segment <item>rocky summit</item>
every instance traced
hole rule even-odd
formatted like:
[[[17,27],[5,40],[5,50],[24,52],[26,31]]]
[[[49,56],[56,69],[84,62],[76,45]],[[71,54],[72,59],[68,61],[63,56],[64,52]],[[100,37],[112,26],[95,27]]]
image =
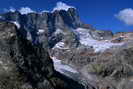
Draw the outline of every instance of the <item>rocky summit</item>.
[[[10,11],[6,13],[0,14],[0,89],[133,89],[133,32],[122,32],[114,34],[110,31],[100,30],[94,29],[91,25],[83,23],[80,19],[79,15],[76,8],[72,7],[70,8],[61,9],[56,7],[53,12],[46,12],[36,13],[38,12],[23,13],[20,11]]]

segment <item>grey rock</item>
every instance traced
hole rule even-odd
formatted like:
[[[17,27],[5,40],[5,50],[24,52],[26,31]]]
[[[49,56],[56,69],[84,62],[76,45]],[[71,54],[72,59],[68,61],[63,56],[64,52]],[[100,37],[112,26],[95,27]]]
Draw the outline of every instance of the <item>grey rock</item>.
[[[99,40],[108,40],[112,39],[113,35],[114,34],[110,31],[100,30],[93,30],[92,32],[91,30],[91,34],[94,39]]]
[[[43,89],[87,89],[89,88],[85,88],[85,86],[70,78],[66,76],[61,74],[54,69],[53,62],[48,53],[47,48],[44,49],[42,44],[38,43],[39,44],[35,44],[25,38],[26,37],[22,34],[21,29],[17,29],[17,28],[14,24],[7,22],[4,21],[0,22],[0,32],[1,30],[0,37],[0,66],[1,64],[0,72],[1,70],[0,77],[0,85],[1,89],[9,89],[13,88],[22,89],[27,86],[27,88],[32,89],[32,88]]]

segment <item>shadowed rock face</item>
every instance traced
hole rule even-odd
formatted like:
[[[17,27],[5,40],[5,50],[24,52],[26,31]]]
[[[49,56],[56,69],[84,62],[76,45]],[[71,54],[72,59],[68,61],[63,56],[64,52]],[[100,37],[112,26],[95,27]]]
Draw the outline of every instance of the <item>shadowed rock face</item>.
[[[34,88],[43,89],[92,89],[92,87],[91,86],[87,88],[81,84],[55,71],[54,69],[52,60],[49,55],[46,49],[44,49],[42,44],[35,44],[25,38],[23,34],[21,34],[21,29],[17,29],[17,28],[14,24],[7,22],[2,22],[4,21],[0,22],[0,67],[1,65],[0,72],[0,85],[1,89],[9,89],[14,88],[21,89],[28,88],[30,89]],[[6,85],[1,85],[4,84]]]

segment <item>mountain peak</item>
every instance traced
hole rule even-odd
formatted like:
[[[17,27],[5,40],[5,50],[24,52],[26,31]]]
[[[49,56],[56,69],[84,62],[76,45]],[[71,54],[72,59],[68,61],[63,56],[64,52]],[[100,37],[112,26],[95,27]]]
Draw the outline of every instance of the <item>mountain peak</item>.
[[[57,2],[56,7],[55,6],[52,12],[54,12],[56,10],[63,10],[68,11],[70,7],[71,8],[76,8],[72,6],[70,6],[62,2]]]
[[[23,15],[23,14],[36,13],[41,13],[45,12],[49,13],[53,13],[53,12],[62,10],[67,11],[71,8],[76,9],[74,6],[67,5],[66,3],[62,2],[57,2],[56,6],[54,7],[52,11],[46,10],[45,9],[39,12],[31,9],[31,8],[27,6],[25,7],[21,7],[20,9],[16,9],[13,7],[8,8],[10,9],[5,9],[5,12],[14,12],[18,11],[19,12]]]
[[[35,11],[34,12],[31,8],[27,7],[23,7],[18,11],[22,14],[34,13]]]

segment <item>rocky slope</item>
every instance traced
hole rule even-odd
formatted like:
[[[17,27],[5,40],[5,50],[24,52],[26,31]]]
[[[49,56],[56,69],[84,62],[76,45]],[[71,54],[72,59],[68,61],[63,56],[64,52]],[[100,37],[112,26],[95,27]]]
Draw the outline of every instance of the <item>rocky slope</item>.
[[[133,66],[132,62],[133,56],[132,57],[133,51],[133,33],[129,32],[130,33],[120,33],[114,34],[110,31],[98,30],[94,29],[91,25],[85,24],[81,21],[77,11],[75,8],[71,8],[63,9],[57,8],[51,12],[46,12],[38,13],[34,12],[25,14],[19,11],[8,12],[0,15],[0,32],[1,30],[0,37],[0,46],[1,50],[0,55],[0,65],[2,66],[0,70],[1,71],[0,78],[5,78],[0,80],[5,80],[0,82],[2,86],[4,82],[5,85],[5,89],[10,89],[9,87],[17,88],[16,87],[17,84],[20,89],[26,88],[51,89],[132,89],[133,78]],[[9,84],[5,84],[7,82],[7,78],[9,80]],[[7,76],[5,75],[3,76],[4,73],[8,74]],[[14,83],[12,84],[12,80]]]
[[[88,89],[84,87],[91,87],[89,88],[90,89],[94,88],[88,85],[83,85],[76,81],[66,76],[59,73],[60,72],[55,71],[52,60],[49,55],[47,50],[44,47],[43,49],[43,45],[39,43],[37,44],[35,44],[26,39],[22,33],[21,35],[21,29],[17,29],[17,27],[13,24],[8,22],[2,21],[0,23],[0,66],[0,89],[35,89],[33,88],[42,89]]]

